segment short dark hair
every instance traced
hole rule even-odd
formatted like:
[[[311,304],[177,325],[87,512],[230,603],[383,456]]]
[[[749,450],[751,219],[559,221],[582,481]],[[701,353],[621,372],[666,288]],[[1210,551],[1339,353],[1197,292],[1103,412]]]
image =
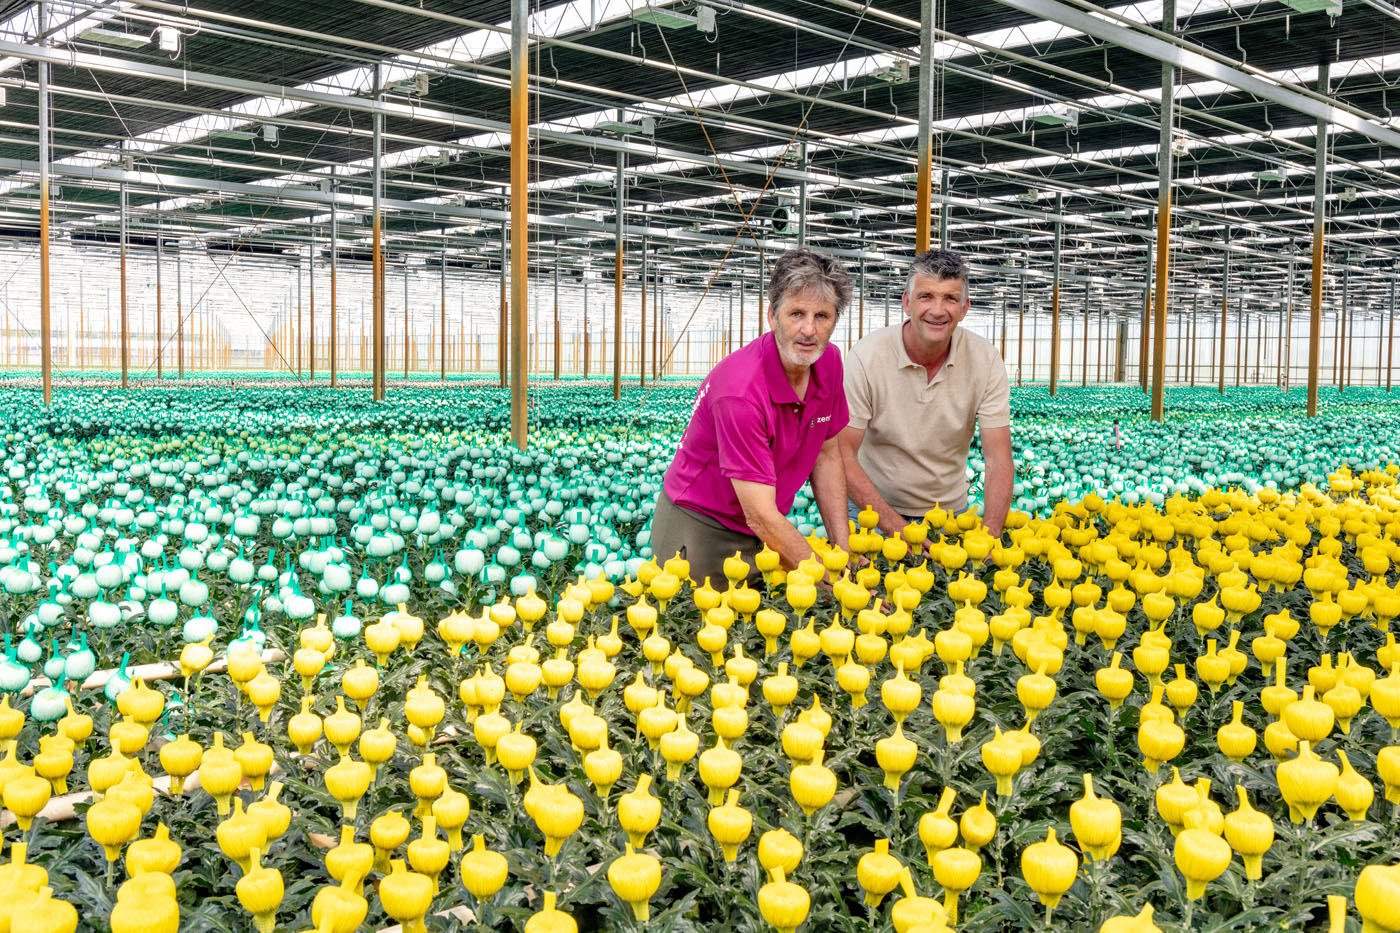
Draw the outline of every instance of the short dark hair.
[[[905,288],[906,295],[912,290],[915,278],[919,276],[928,276],[940,281],[952,279],[962,281],[964,289],[964,301],[969,297],[970,268],[964,256],[958,252],[942,249],[931,249],[916,256],[911,264]]]
[[[800,246],[786,252],[773,264],[769,282],[769,307],[776,312],[782,299],[790,293],[814,289],[833,302],[838,317],[851,302],[853,289],[849,276],[838,261],[805,246]]]

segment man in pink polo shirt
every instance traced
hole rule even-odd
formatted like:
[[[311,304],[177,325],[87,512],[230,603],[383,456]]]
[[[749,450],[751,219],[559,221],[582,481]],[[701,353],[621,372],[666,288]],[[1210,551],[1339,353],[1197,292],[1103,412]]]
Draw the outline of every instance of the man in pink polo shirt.
[[[823,522],[834,544],[847,546],[844,469],[835,438],[849,421],[839,351],[828,345],[837,320],[852,298],[851,280],[837,262],[803,246],[785,253],[774,265],[770,279],[769,331],[727,357],[715,367],[699,389],[694,412],[659,493],[651,531],[651,546],[658,562],[680,553],[689,561],[693,579],[721,581],[723,560],[737,551],[750,560],[765,544],[778,553],[789,569],[812,554],[809,544],[786,517],[800,488],[810,479]]]

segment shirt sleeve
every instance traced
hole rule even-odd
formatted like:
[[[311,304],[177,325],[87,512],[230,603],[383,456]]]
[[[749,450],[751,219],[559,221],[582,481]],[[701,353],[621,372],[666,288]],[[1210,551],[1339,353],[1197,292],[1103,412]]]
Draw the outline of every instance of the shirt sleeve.
[[[993,358],[985,368],[985,382],[977,413],[978,426],[983,430],[1010,426],[1009,385],[1005,364],[993,346],[990,353]]]
[[[775,465],[771,443],[762,414],[753,403],[741,398],[727,397],[714,399],[711,408],[715,426],[718,467],[722,476],[728,479],[753,482],[776,487],[777,482]]]
[[[848,425],[858,430],[866,430],[872,415],[872,409],[870,384],[862,363],[856,353],[847,354],[844,364],[844,401],[837,407],[836,414],[844,411],[846,424],[842,424],[838,431]],[[839,419],[833,418],[833,425]]]

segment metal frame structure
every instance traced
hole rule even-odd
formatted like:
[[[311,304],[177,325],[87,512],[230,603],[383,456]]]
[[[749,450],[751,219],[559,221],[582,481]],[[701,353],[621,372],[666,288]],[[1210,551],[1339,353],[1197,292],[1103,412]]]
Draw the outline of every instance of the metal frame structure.
[[[1337,269],[1348,284],[1343,319],[1377,320],[1400,255],[1400,135],[1390,119],[1400,12],[1385,0],[1359,0],[1338,17],[1293,11],[1276,2],[1166,1],[1160,22],[1146,22],[1138,6],[1015,0],[967,8],[925,0],[694,0],[556,0],[531,7],[520,0],[350,0],[335,7],[219,2],[68,0],[57,18],[43,4],[19,4],[0,28],[7,124],[0,131],[0,237],[40,240],[39,352],[47,401],[53,363],[50,242],[157,254],[176,237],[176,370],[184,376],[186,318],[195,314],[266,335],[275,364],[317,379],[317,359],[337,386],[352,342],[342,319],[347,271],[370,266],[373,396],[389,391],[386,268],[437,265],[438,302],[404,303],[403,366],[412,370],[416,335],[436,325],[438,375],[445,382],[453,344],[445,308],[450,284],[500,277],[500,300],[460,323],[473,337],[496,323],[498,376],[514,402],[513,437],[524,446],[530,267],[555,277],[553,372],[569,343],[587,375],[602,350],[620,399],[624,372],[661,379],[682,336],[720,334],[730,283],[758,282],[760,334],[768,259],[806,241],[860,268],[861,296],[899,290],[908,257],[937,241],[970,254],[975,274],[974,307],[992,316],[1019,295],[1017,357],[1022,358],[1025,313],[1051,309],[1051,386],[1059,387],[1060,298],[1069,283],[1083,283],[1119,348],[1137,331],[1140,381],[1162,418],[1168,359],[1201,297],[1221,300],[1220,344],[1233,332],[1242,361],[1246,333],[1280,314],[1272,382],[1291,385],[1293,261],[1306,224],[1312,227],[1307,411],[1316,413],[1321,364],[1325,275]],[[182,253],[215,259],[218,281],[234,285],[242,263],[306,263],[312,302],[309,337],[296,328],[294,353],[276,343],[276,313],[243,300],[214,309],[213,282],[189,282],[195,301],[184,302]],[[592,346],[585,272],[612,266],[612,348]],[[176,36],[176,47],[109,48],[96,41],[92,28]],[[330,320],[323,357],[313,304],[317,267],[330,269]],[[119,356],[125,384],[145,371],[132,366],[124,296]],[[152,365],[163,376],[165,328],[158,295]],[[1089,326],[1086,296],[1080,382],[1088,381]],[[674,321],[660,309],[661,282],[678,305]],[[1186,377],[1197,378],[1194,325]],[[457,341],[460,369],[469,369],[466,338]]]

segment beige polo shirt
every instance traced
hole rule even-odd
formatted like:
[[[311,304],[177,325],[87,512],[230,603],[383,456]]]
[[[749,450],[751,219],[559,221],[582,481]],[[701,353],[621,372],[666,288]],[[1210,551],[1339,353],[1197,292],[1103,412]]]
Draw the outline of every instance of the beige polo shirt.
[[[921,515],[936,506],[957,511],[966,507],[968,486],[966,470],[974,428],[980,424],[982,430],[1010,426],[1009,384],[1003,360],[991,341],[958,327],[954,330],[948,358],[930,382],[923,366],[911,360],[902,342],[902,322],[873,332],[858,341],[845,358],[844,382],[850,414],[850,427],[866,431],[857,458],[874,485],[894,509],[903,515]]]

